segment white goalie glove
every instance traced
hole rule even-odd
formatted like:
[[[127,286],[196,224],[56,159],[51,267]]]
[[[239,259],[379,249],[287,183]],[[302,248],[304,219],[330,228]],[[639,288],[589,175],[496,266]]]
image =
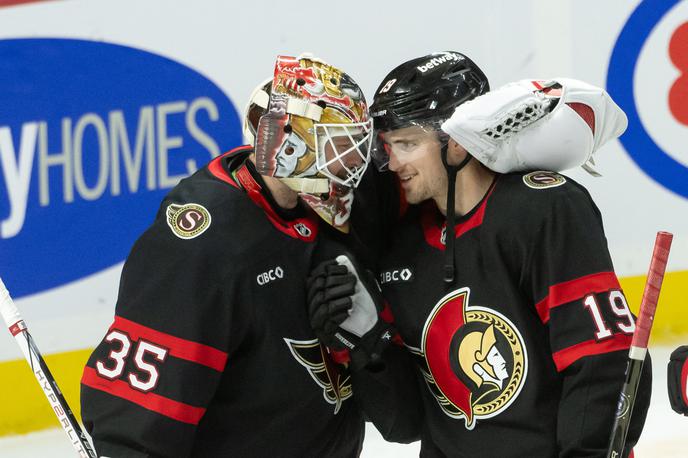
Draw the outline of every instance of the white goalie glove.
[[[524,80],[509,84],[478,97],[457,107],[452,117],[442,124],[442,130],[488,168],[499,173],[536,169],[560,171],[580,166],[593,175],[599,175],[594,169],[594,153],[606,142],[621,135],[627,127],[627,118],[605,90],[577,80],[566,78],[557,78],[548,81]]]

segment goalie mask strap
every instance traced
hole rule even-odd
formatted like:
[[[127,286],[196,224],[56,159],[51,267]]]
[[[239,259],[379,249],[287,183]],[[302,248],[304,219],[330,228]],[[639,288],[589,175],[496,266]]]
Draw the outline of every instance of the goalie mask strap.
[[[305,178],[285,177],[281,177],[278,179],[291,189],[299,193],[312,194],[325,194],[330,192],[330,184],[328,179],[324,178]]]
[[[286,113],[310,119],[316,122],[320,121],[323,110],[322,106],[301,99],[289,98],[287,101]]]

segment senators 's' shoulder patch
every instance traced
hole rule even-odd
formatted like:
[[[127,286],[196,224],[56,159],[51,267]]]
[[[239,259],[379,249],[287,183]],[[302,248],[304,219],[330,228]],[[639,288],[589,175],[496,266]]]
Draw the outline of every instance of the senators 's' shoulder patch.
[[[168,226],[172,229],[173,233],[180,238],[185,239],[192,239],[202,234],[211,225],[211,216],[207,209],[201,205],[192,203],[182,205],[172,204],[168,205],[166,212]]]
[[[534,171],[523,176],[523,181],[526,186],[535,189],[541,189],[557,187],[566,183],[566,178],[558,173],[547,171]]]

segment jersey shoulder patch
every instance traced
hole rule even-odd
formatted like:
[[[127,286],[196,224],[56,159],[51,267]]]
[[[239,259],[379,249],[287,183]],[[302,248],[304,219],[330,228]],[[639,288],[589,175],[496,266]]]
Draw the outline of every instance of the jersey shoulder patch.
[[[522,179],[524,184],[530,188],[537,190],[557,187],[565,184],[567,180],[564,176],[554,172],[548,171],[534,171],[523,175]]]
[[[194,203],[189,203],[181,205],[172,203],[166,207],[166,220],[169,227],[176,236],[182,239],[191,239],[200,235],[210,227],[211,221],[211,214],[204,206]]]

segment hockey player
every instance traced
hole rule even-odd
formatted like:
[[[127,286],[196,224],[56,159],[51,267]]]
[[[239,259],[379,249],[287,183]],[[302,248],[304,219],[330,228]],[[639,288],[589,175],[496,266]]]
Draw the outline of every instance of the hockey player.
[[[468,57],[452,51],[416,58],[392,70],[377,89],[371,111],[375,127],[378,159],[397,175],[410,207],[391,236],[393,245],[381,262],[380,282],[403,342],[416,358],[423,406],[422,457],[605,457],[635,322],[613,270],[599,210],[584,187],[562,174],[527,168],[548,161],[543,154],[549,150],[554,163],[569,157],[589,166],[592,151],[625,129],[625,117],[603,91],[573,80],[524,81],[490,92],[486,76]],[[310,304],[312,321],[320,338],[334,348],[344,348],[346,341],[357,343],[357,334],[341,324],[343,317],[331,312],[336,295],[325,287],[319,289],[322,301]],[[628,454],[640,436],[649,403],[652,366],[646,363],[624,453]],[[374,286],[360,277],[353,302],[381,302]],[[337,274],[324,275],[322,282],[336,282]],[[516,168],[527,169],[520,173],[497,173]],[[366,387],[355,385],[358,394]]]
[[[341,251],[340,241],[347,242],[353,193],[369,163],[372,125],[361,89],[347,74],[315,58],[279,56],[269,90],[266,110],[258,120],[255,147],[240,147],[217,158],[178,185],[166,196],[151,227],[136,242],[123,268],[114,321],[88,361],[82,379],[82,415],[100,456],[123,457],[306,457],[357,457],[362,447],[364,420],[353,400],[350,373],[334,364],[312,331],[307,314],[305,279],[318,256],[333,256]]]

